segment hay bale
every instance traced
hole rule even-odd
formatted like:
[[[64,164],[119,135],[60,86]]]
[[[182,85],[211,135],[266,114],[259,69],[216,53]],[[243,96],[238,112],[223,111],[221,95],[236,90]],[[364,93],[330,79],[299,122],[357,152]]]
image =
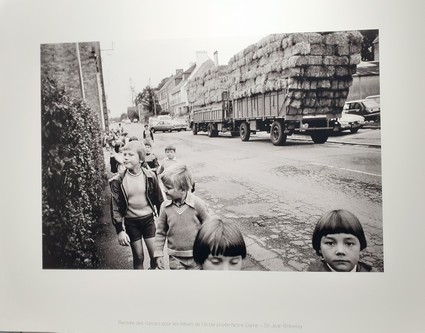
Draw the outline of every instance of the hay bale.
[[[220,69],[212,68],[204,75],[188,85],[188,95],[191,102],[198,98],[203,103],[220,101],[222,90],[229,89],[230,97],[236,99],[272,91],[286,90],[285,107],[287,112],[302,114],[309,112],[316,114],[324,113],[333,108],[340,109],[340,100],[344,100],[348,94],[348,89],[352,82],[352,75],[356,70],[356,66],[360,61],[360,54],[362,37],[360,32],[312,33],[276,34],[267,36],[234,55],[225,67]]]

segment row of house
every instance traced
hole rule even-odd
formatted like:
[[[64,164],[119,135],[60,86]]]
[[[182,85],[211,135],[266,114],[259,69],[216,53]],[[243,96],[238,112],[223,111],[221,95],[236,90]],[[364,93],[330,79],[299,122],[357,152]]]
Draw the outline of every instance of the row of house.
[[[185,70],[177,68],[175,74],[168,78],[157,93],[158,101],[162,111],[170,114],[173,116],[182,116],[188,114],[188,109],[187,84],[189,80],[196,76],[200,76],[210,68],[218,65],[218,55],[216,51],[214,54],[214,61],[209,57],[206,51],[196,51],[196,59],[195,63],[191,64],[189,68]]]

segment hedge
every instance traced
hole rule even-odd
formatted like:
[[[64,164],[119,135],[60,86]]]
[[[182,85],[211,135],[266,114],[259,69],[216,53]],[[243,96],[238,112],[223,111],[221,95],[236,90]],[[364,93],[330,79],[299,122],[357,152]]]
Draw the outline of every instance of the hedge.
[[[42,109],[42,196],[43,268],[92,268],[96,266],[97,258],[93,238],[94,225],[102,212],[102,205],[104,198],[102,194],[105,187],[105,166],[103,153],[101,145],[101,135],[100,124],[96,115],[84,101],[71,97],[64,88],[58,87],[55,81],[44,78],[41,87]]]

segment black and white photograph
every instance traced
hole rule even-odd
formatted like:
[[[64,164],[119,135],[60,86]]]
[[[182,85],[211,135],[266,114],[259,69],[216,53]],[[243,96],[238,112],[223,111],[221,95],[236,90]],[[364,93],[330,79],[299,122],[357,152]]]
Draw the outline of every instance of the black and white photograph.
[[[74,333],[113,332],[327,333],[332,332],[423,332],[425,325],[421,238],[425,233],[422,208],[425,195],[423,115],[421,100],[425,70],[421,64],[425,46],[422,42],[424,4],[416,0],[399,1],[275,0],[158,0],[103,1],[99,0],[0,0],[0,94],[2,121],[2,230],[0,234],[0,332]]]
[[[43,217],[43,269],[201,269],[278,271],[383,272],[383,244],[379,48],[379,30],[363,30],[269,34],[240,49],[228,58],[221,59],[221,45],[226,55],[237,47],[231,40],[196,40],[58,43],[41,45]],[[168,51],[180,60],[187,54],[188,58],[172,67],[170,62],[160,60]],[[186,49],[198,44],[218,49]],[[131,161],[132,152],[140,155],[139,161]]]

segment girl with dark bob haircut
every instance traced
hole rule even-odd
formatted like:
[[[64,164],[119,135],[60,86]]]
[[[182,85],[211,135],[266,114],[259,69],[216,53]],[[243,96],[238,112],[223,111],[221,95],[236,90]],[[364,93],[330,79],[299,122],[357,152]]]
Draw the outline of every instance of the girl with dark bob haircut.
[[[348,272],[355,272],[374,271],[372,267],[359,261],[360,252],[366,248],[367,244],[363,228],[358,218],[352,213],[343,209],[328,211],[319,219],[314,230],[312,238],[312,245],[317,254],[321,259],[315,262],[311,263],[308,269],[310,271],[325,271]]]
[[[216,218],[211,218],[203,223],[197,234],[194,244],[193,252],[194,260],[201,265],[204,270],[240,270],[242,266],[242,261],[246,256],[246,247],[244,239],[239,229],[234,225]]]

